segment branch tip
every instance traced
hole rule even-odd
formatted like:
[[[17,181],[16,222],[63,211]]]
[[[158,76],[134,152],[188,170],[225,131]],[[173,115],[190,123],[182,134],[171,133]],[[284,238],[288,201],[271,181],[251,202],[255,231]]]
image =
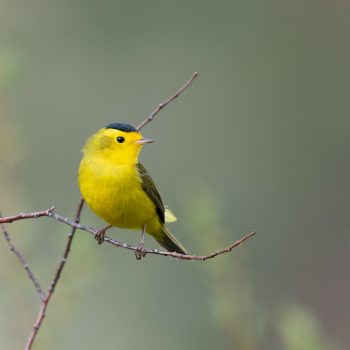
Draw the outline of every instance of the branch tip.
[[[162,102],[158,104],[156,108],[146,117],[144,121],[139,124],[136,129],[139,131],[145,126],[152,121],[155,116],[165,107],[171,102],[179,96],[184,90],[188,88],[197,77],[198,76],[198,72],[194,72],[189,80],[179,89],[172,95]]]

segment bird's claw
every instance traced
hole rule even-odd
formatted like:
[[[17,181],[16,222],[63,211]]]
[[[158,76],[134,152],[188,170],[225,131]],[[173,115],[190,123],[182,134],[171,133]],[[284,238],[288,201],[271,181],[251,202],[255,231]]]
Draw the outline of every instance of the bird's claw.
[[[100,246],[104,241],[105,235],[105,233],[106,229],[102,229],[100,230],[96,233],[94,237],[97,241]]]
[[[94,237],[97,241],[100,246],[104,241],[105,239],[105,234],[107,230],[113,227],[114,226],[110,225],[108,226],[103,228],[96,232],[95,236]]]
[[[146,255],[146,251],[144,247],[144,245],[145,244],[141,243],[136,247],[135,254],[135,256],[137,260],[141,260]]]

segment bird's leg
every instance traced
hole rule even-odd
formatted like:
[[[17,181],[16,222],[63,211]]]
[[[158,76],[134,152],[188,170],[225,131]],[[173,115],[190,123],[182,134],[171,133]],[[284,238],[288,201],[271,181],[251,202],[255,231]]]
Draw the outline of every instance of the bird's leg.
[[[106,227],[101,229],[98,231],[96,233],[94,237],[98,242],[99,246],[100,245],[104,242],[105,232],[112,227],[114,226],[112,225],[110,225]]]
[[[145,236],[146,227],[144,224],[142,227],[141,235],[141,239],[135,251],[135,255],[137,260],[139,260],[143,257],[145,256],[144,242]]]

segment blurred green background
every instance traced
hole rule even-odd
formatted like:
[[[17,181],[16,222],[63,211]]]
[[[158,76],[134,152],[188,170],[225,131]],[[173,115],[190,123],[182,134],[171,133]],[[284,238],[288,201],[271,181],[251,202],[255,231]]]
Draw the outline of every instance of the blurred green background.
[[[44,209],[54,204],[62,215],[73,217],[80,195],[76,183],[76,172],[85,138],[110,121],[121,121],[137,125],[161,101],[181,85],[197,70],[201,75],[188,91],[164,110],[142,133],[157,141],[143,150],[141,159],[157,183],[164,200],[180,219],[169,227],[191,252],[199,254],[209,253],[234,241],[254,228],[258,234],[232,253],[204,263],[183,262],[150,255],[139,263],[129,252],[106,245],[100,246],[86,233],[78,232],[65,270],[54,295],[34,349],[149,349],[336,350],[350,349],[349,211],[350,45],[350,1],[242,1],[156,1],[42,1],[0,0],[0,208],[5,215]],[[38,296],[17,260],[0,236],[0,349],[22,349],[40,306]],[[12,237],[44,285],[48,285],[62,253],[68,228],[46,218],[7,225]],[[110,234],[128,242],[137,242],[139,233],[119,230]],[[100,228],[103,224],[86,208],[82,215],[85,224]],[[156,248],[156,242],[148,237],[145,245]]]

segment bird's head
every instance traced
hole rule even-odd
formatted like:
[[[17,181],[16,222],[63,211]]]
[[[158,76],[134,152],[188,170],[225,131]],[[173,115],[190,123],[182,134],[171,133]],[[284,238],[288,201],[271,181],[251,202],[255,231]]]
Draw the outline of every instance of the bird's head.
[[[89,138],[84,147],[83,152],[85,156],[99,157],[99,158],[110,161],[116,164],[125,165],[136,164],[138,161],[138,156],[144,144],[150,143],[154,142],[151,139],[145,138],[133,127],[131,125],[122,123],[109,123],[106,127],[101,129]]]

